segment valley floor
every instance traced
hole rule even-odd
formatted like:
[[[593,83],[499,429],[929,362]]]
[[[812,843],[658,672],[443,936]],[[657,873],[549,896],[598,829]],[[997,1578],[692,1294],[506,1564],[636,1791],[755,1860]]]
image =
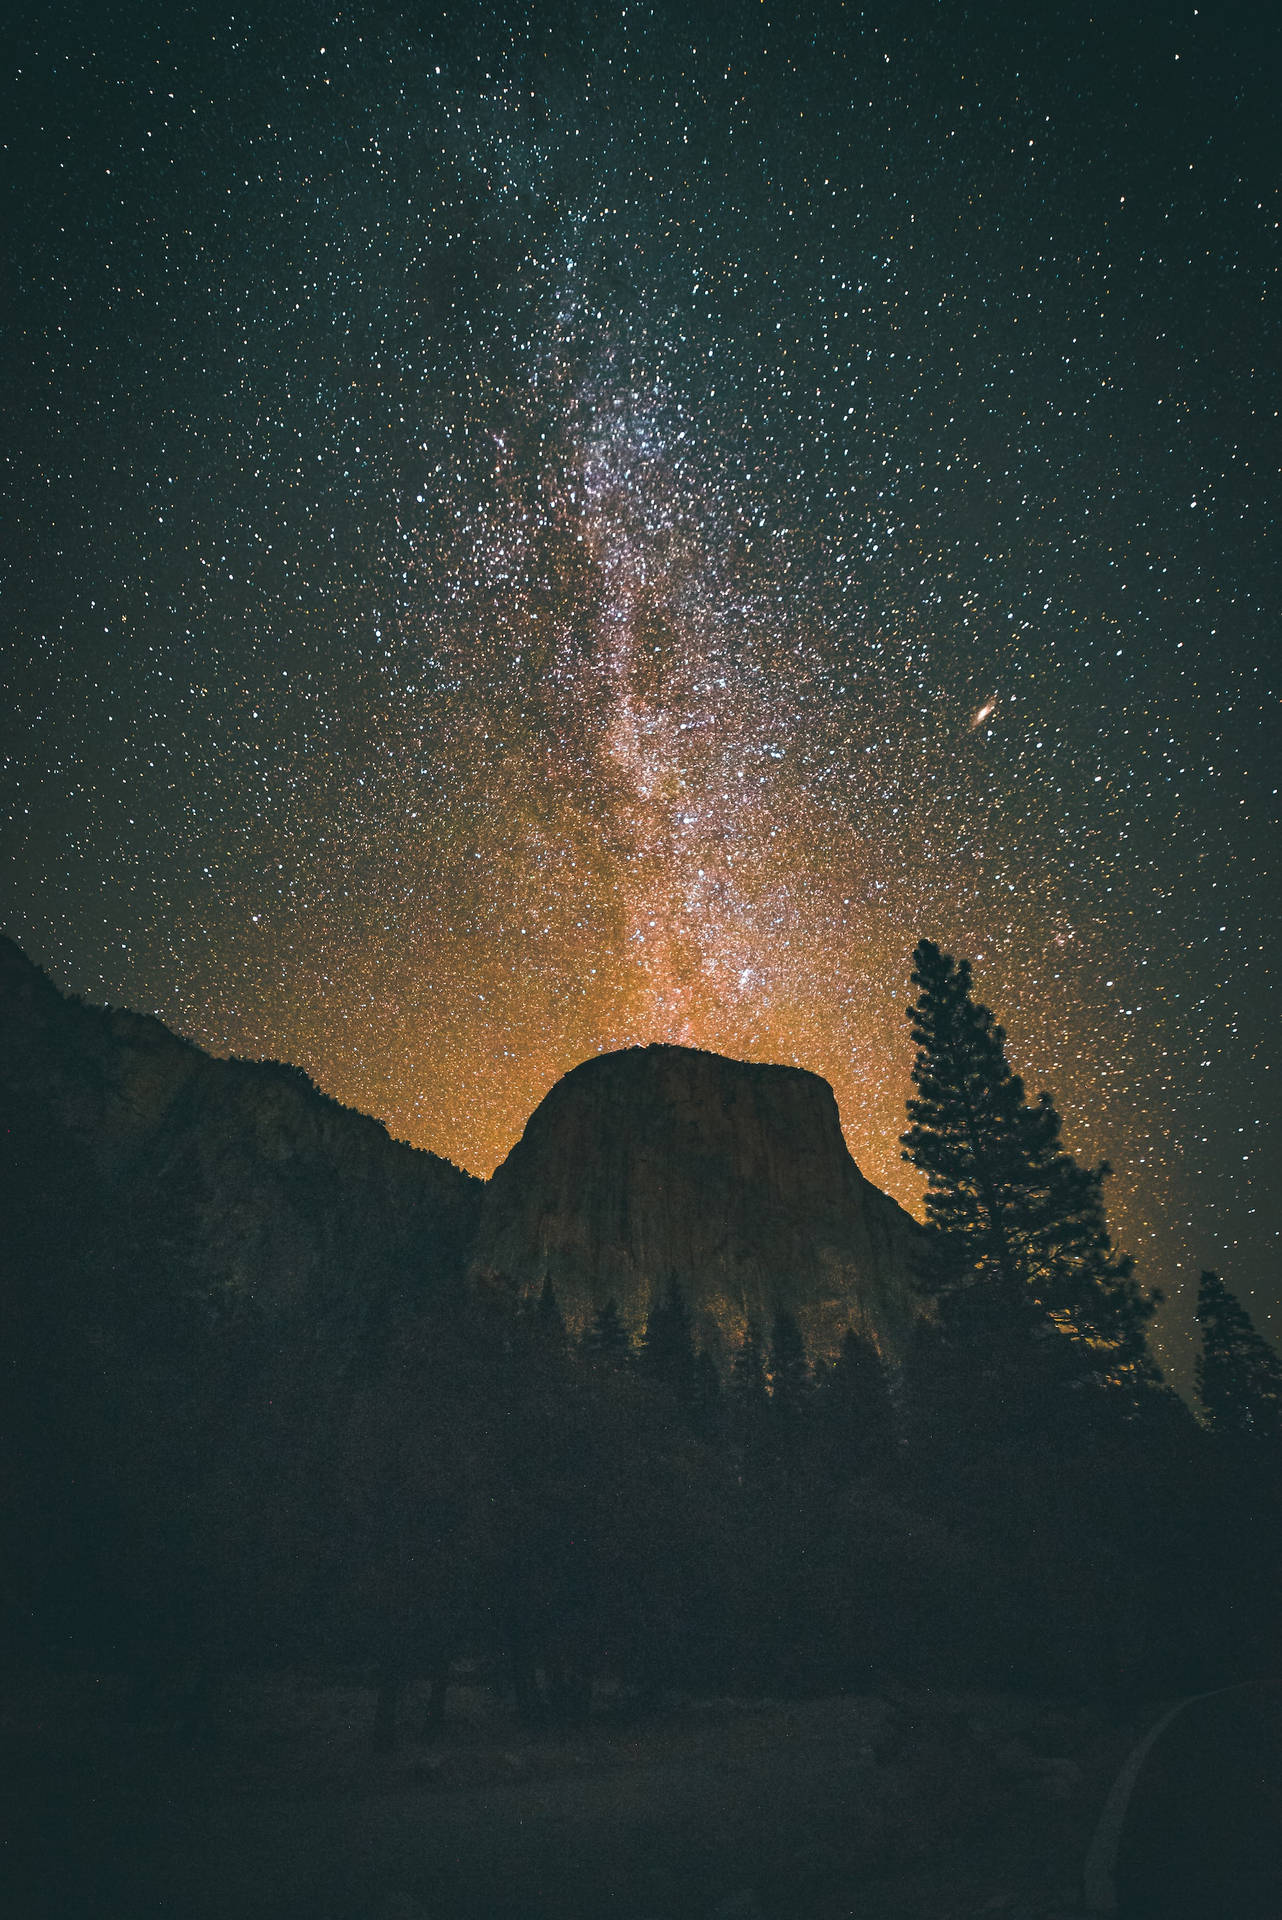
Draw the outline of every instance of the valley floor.
[[[408,1737],[388,1760],[369,1755],[370,1692],[281,1680],[237,1685],[218,1706],[216,1747],[200,1758],[176,1752],[171,1737],[137,1722],[118,1683],[83,1678],[10,1703],[3,1743],[21,1762],[20,1820],[4,1849],[16,1916],[84,1920],[594,1920],[966,1920],[981,1914],[1025,1920],[1080,1914],[1082,1863],[1110,1784],[1151,1710],[1122,1723],[1080,1706],[988,1694],[916,1694],[797,1702],[691,1701],[629,1725],[602,1714],[581,1727],[538,1736],[522,1732],[483,1688],[452,1694],[449,1724],[437,1740]]]

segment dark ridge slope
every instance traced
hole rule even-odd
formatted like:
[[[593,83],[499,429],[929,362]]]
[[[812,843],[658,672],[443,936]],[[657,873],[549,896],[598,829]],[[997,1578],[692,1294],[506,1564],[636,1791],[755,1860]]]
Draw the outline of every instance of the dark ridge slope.
[[[73,1231],[98,1270],[143,1296],[170,1286],[217,1303],[250,1302],[269,1317],[291,1310],[343,1305],[359,1318],[388,1297],[416,1299],[459,1284],[477,1219],[482,1183],[442,1159],[391,1140],[383,1126],[320,1093],[302,1071],[275,1063],[214,1059],[149,1016],[83,1004],[60,993],[11,941],[0,938],[0,1114],[17,1266],[39,1268],[43,1251],[64,1255]]]

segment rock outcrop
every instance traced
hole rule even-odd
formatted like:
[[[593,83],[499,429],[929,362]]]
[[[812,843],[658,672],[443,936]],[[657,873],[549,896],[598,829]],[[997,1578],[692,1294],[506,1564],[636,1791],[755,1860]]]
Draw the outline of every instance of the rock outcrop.
[[[43,1249],[63,1243],[73,1224],[100,1273],[116,1275],[122,1289],[177,1287],[215,1303],[251,1300],[268,1318],[295,1309],[345,1308],[357,1317],[393,1295],[410,1299],[460,1284],[478,1215],[482,1183],[444,1160],[391,1139],[382,1124],[328,1099],[301,1070],[275,1063],[214,1059],[149,1016],[85,1005],[60,993],[11,941],[0,939],[0,1121],[11,1149],[8,1175],[33,1277],[38,1284]]]
[[[901,1350],[914,1314],[910,1267],[920,1228],[898,1205],[863,1178],[846,1148],[832,1089],[816,1074],[788,1066],[750,1064],[676,1046],[654,1045],[592,1058],[554,1085],[487,1187],[472,1267],[473,1279],[533,1294],[549,1279],[570,1325],[580,1326],[611,1298],[634,1328],[643,1326],[652,1298],[675,1278],[713,1350],[737,1338],[748,1316],[765,1319],[780,1305],[796,1313],[813,1353],[832,1352],[848,1323],[861,1324],[891,1356]]]
[[[671,1045],[632,1049],[584,1061],[550,1091],[488,1186],[438,1157],[390,1139],[382,1124],[328,1099],[300,1070],[273,1062],[214,1059],[149,1016],[85,1005],[59,992],[13,943],[0,938],[0,1127],[7,1131],[12,1252],[33,1283],[68,1259],[91,1287],[111,1290],[124,1317],[158,1310],[170,1292],[211,1306],[249,1302],[269,1318],[295,1312],[365,1319],[384,1305],[441,1297],[465,1281],[526,1295],[551,1280],[569,1323],[577,1329],[612,1298],[636,1331],[668,1281],[679,1281],[710,1349],[722,1358],[751,1315],[766,1321],[778,1305],[795,1311],[814,1355],[834,1352],[846,1325],[860,1324],[891,1357],[901,1350],[914,1314],[911,1269],[917,1225],[860,1174],[844,1143],[832,1089],[816,1075],[791,1067],[750,1064]]]

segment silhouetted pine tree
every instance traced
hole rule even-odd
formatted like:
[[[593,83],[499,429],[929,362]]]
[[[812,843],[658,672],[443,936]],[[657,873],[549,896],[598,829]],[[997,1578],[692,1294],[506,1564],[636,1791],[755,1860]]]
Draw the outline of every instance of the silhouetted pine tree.
[[[661,1297],[652,1303],[643,1339],[640,1358],[642,1370],[652,1378],[666,1384],[687,1403],[694,1398],[695,1355],[691,1317],[681,1285],[674,1277],[668,1283]]]
[[[1200,1278],[1196,1316],[1202,1335],[1202,1348],[1195,1364],[1196,1389],[1208,1424],[1218,1433],[1246,1436],[1277,1445],[1282,1443],[1282,1360],[1255,1328],[1250,1315],[1215,1273],[1204,1270]]]
[[[540,1293],[531,1310],[530,1317],[533,1330],[538,1341],[548,1349],[560,1352],[565,1350],[567,1336],[565,1323],[550,1275],[544,1277]]]
[[[869,1465],[888,1450],[893,1436],[893,1414],[889,1378],[877,1346],[866,1336],[852,1327],[846,1329],[840,1352],[824,1383],[823,1405],[839,1458],[846,1464],[858,1468]]]
[[[950,1324],[995,1354],[1004,1340],[1025,1355],[1028,1341],[1042,1340],[1044,1357],[1060,1371],[1139,1386],[1158,1377],[1145,1348],[1144,1326],[1154,1307],[1131,1279],[1132,1262],[1113,1253],[1104,1217],[1102,1187],[1109,1168],[1083,1168],[1062,1146],[1059,1117],[1048,1092],[1031,1105],[1005,1056],[1005,1035],[988,1010],[971,999],[971,969],[924,939],[915,950],[913,980],[921,992],[909,1015],[917,1051],[903,1157],[928,1175],[926,1208],[930,1234],[920,1282],[936,1298],[945,1331]],[[1070,1343],[1048,1341],[1052,1331],[1070,1337]]]
[[[768,1407],[769,1400],[764,1349],[760,1325],[755,1318],[749,1316],[742,1341],[734,1355],[731,1371],[731,1394],[736,1416],[750,1427],[760,1419]]]
[[[630,1365],[634,1356],[634,1350],[630,1333],[620,1314],[616,1301],[612,1297],[594,1316],[584,1332],[582,1340],[582,1351],[589,1357],[620,1368]]]
[[[802,1334],[795,1316],[788,1309],[778,1308],[773,1316],[769,1367],[772,1411],[777,1420],[788,1425],[794,1425],[802,1419],[809,1405],[812,1385],[810,1366]]]
[[[969,1274],[991,1274],[1013,1297],[1018,1295],[1026,1276],[1018,1236],[1025,1165],[1019,1142],[1019,1114],[1024,1105],[1023,1089],[1005,1061],[1004,1037],[987,1010],[972,1003],[969,962],[957,964],[924,939],[915,950],[912,978],[921,995],[908,1014],[918,1051],[912,1077],[918,1095],[908,1101],[909,1131],[903,1136],[904,1158],[927,1174],[926,1212],[933,1233],[921,1279],[927,1291],[940,1294]]]

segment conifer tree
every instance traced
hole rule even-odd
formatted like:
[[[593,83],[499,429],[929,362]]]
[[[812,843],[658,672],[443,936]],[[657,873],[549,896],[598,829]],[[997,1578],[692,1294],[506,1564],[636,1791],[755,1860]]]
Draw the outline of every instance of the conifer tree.
[[[873,1341],[854,1327],[847,1327],[837,1360],[830,1371],[824,1390],[825,1408],[841,1455],[854,1466],[867,1465],[888,1447],[893,1430],[893,1413],[888,1375],[880,1353]]]
[[[778,1308],[773,1317],[770,1348],[770,1377],[772,1409],[777,1418],[786,1423],[795,1423],[803,1416],[810,1398],[811,1372],[802,1334],[795,1316],[788,1309]]]
[[[560,1351],[564,1349],[566,1342],[566,1326],[550,1275],[545,1276],[540,1294],[532,1310],[531,1319],[536,1338],[549,1349]]]
[[[652,1303],[642,1343],[641,1366],[653,1378],[663,1382],[684,1399],[692,1400],[694,1390],[695,1355],[691,1317],[682,1288],[676,1278],[671,1278],[661,1296]]]
[[[1282,1359],[1256,1330],[1248,1312],[1214,1272],[1203,1271],[1200,1279],[1196,1316],[1202,1335],[1202,1348],[1195,1364],[1195,1384],[1208,1424],[1217,1432],[1242,1436],[1277,1445],[1282,1442]]]
[[[1154,1302],[1135,1286],[1130,1259],[1114,1254],[1105,1221],[1102,1191],[1109,1167],[1085,1168],[1063,1149],[1060,1119],[1048,1092],[1031,1104],[1006,1058],[1004,1033],[987,1008],[972,1000],[970,968],[923,939],[915,950],[913,980],[921,992],[909,1015],[917,1051],[903,1157],[927,1174],[926,1212],[930,1231],[921,1282],[940,1304],[941,1318],[967,1322],[976,1340],[1045,1338],[1051,1329],[1073,1340],[1076,1369],[1134,1386],[1157,1378],[1143,1336]],[[1053,1358],[1067,1367],[1067,1347],[1060,1345]]]
[[[768,1405],[765,1355],[760,1325],[755,1318],[749,1316],[742,1341],[734,1354],[731,1371],[731,1389],[736,1410],[742,1420],[751,1423],[757,1420]]]
[[[1024,1105],[1023,1088],[1005,1061],[1004,1036],[986,1009],[972,1003],[969,962],[956,963],[925,939],[915,950],[912,978],[921,995],[908,1014],[918,1051],[912,1078],[918,1094],[908,1102],[909,1131],[903,1136],[904,1158],[927,1174],[926,1216],[933,1232],[924,1283],[931,1292],[943,1292],[964,1275],[985,1273],[1014,1296],[1026,1277],[1019,1244],[1023,1162],[1019,1139],[1019,1114]]]
[[[582,1347],[586,1355],[609,1365],[620,1368],[630,1365],[633,1358],[633,1349],[631,1336],[620,1314],[616,1301],[612,1297],[594,1316],[583,1334]]]

